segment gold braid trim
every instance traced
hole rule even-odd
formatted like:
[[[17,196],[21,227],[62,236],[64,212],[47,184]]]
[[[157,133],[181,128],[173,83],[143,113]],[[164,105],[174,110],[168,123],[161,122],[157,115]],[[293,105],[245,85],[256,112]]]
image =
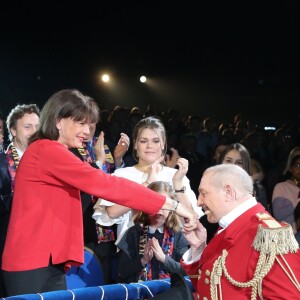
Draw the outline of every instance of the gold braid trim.
[[[232,285],[242,288],[252,288],[251,300],[256,300],[258,295],[261,300],[262,298],[262,280],[268,273],[276,260],[277,262],[290,280],[300,292],[300,285],[297,279],[289,265],[283,256],[285,254],[298,252],[299,246],[294,236],[292,228],[289,224],[285,223],[282,225],[269,215],[264,213],[260,213],[256,215],[264,225],[258,225],[258,230],[252,245],[256,251],[260,252],[260,254],[254,274],[253,278],[247,282],[239,282],[233,279],[229,274],[225,264],[226,258],[228,254],[227,250],[223,250],[222,255],[215,261],[211,275],[210,286],[211,300],[218,300],[218,295],[220,295],[220,299],[222,299],[222,295],[221,278],[223,274]],[[278,259],[281,258],[282,262]]]
[[[16,168],[17,170],[20,160],[20,158],[16,149],[16,148],[12,142],[10,145],[10,147],[12,155]]]
[[[139,243],[139,253],[140,255],[144,255],[145,246],[147,242],[147,236],[148,230],[148,226],[146,226],[142,224],[141,223],[142,231],[142,232],[140,236]]]
[[[267,274],[273,266],[276,257],[275,242],[269,247],[272,249],[271,253],[267,255],[261,252],[259,258],[253,278],[247,282],[240,282],[233,279],[229,274],[225,264],[226,258],[228,254],[227,250],[223,250],[222,255],[215,261],[211,275],[211,280],[210,291],[212,300],[218,300],[218,296],[217,287],[219,284],[219,293],[222,300],[221,277],[223,272],[229,282],[236,287],[245,288],[252,287],[251,300],[256,300],[258,295],[262,300],[262,280]]]
[[[79,153],[80,153],[80,155],[84,157],[86,155],[87,155],[85,148],[83,146],[79,148],[77,148]]]
[[[145,246],[147,242],[148,226],[143,225],[145,224],[140,224],[140,225],[142,228],[142,232],[140,236],[139,243],[139,254],[144,256]],[[147,271],[146,264],[141,272],[142,273],[144,274],[145,278],[147,278]],[[139,279],[138,282],[143,281]]]

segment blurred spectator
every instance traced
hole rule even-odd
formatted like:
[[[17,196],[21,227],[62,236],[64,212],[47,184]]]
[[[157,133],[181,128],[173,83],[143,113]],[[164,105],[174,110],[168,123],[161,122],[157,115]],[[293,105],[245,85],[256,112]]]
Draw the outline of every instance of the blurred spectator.
[[[5,143],[4,130],[5,122],[3,114],[0,111],[0,153],[4,151],[5,147]]]
[[[258,161],[252,158],[251,157],[250,164],[250,174],[252,178],[253,182],[254,191],[254,195],[256,198],[256,200],[262,204],[268,212],[272,213],[271,204],[268,200],[265,187],[264,188],[263,181],[265,177],[265,173],[262,166],[261,165]]]
[[[275,185],[280,182],[282,182],[286,180],[290,177],[290,172],[289,172],[291,160],[292,160],[294,156],[299,155],[300,155],[300,146],[295,146],[297,147],[292,148],[288,154],[287,153],[285,157],[278,161],[274,167],[268,170],[265,181],[267,190],[267,195],[269,199],[271,199]],[[275,148],[274,151],[275,153]]]
[[[207,161],[203,155],[196,151],[197,147],[197,138],[192,134],[187,134],[182,136],[181,141],[182,148],[179,152],[179,156],[184,158],[188,160],[189,164],[187,175],[190,181],[191,188],[195,193],[197,197],[198,194],[198,189],[199,185],[203,172],[208,166],[208,165]]]
[[[228,163],[235,164],[239,166],[245,170],[251,176],[251,159],[250,154],[246,147],[239,143],[235,143],[226,147],[221,154],[219,159],[219,163]],[[264,209],[269,209],[266,193],[266,191],[264,187],[261,183],[262,182],[253,181],[253,194],[258,202],[259,202],[266,208]],[[256,161],[253,161],[253,171],[255,166],[258,172],[262,172],[262,169],[258,163],[259,162],[254,163]]]
[[[294,215],[294,211],[296,207],[300,200],[300,155],[295,155],[290,161],[288,158],[288,172],[287,170],[288,179],[275,185],[272,197],[272,206],[274,217],[280,221],[284,221],[292,225],[295,233],[296,231],[296,225]]]

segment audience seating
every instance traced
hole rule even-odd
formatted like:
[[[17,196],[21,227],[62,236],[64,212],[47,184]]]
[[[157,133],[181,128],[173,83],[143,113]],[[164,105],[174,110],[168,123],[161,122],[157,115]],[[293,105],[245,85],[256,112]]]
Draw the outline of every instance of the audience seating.
[[[84,264],[79,267],[72,266],[71,269],[66,272],[66,277],[67,289],[71,289],[96,286],[102,285],[104,284],[103,273],[100,261],[96,255],[92,250],[85,246],[84,253]]]

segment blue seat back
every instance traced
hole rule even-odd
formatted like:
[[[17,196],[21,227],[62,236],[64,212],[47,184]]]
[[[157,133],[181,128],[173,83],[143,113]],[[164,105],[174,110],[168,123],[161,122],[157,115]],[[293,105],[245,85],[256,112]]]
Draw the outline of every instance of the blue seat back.
[[[103,273],[100,261],[96,255],[92,250],[85,246],[84,251],[84,264],[79,267],[72,266],[66,273],[66,278],[67,288],[70,289],[98,286],[104,284]]]

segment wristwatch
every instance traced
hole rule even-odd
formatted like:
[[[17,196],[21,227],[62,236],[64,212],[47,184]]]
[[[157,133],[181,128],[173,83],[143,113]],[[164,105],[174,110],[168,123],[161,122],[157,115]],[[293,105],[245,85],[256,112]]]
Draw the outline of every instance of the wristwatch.
[[[185,193],[186,189],[186,188],[184,185],[181,189],[177,190],[175,188],[175,193]]]

